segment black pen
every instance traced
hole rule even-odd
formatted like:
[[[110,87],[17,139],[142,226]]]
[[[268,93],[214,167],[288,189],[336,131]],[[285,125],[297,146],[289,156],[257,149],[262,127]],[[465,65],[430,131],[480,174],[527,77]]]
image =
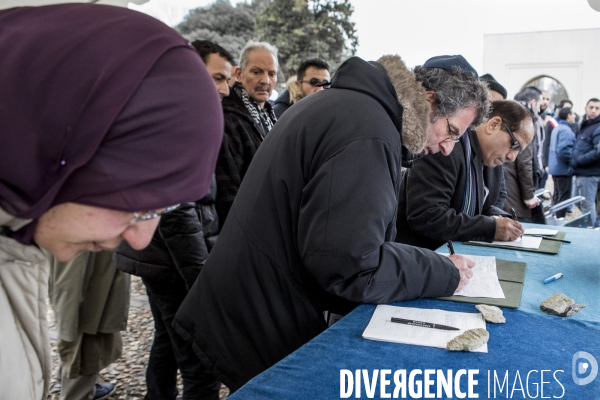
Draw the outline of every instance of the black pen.
[[[511,212],[512,216],[515,221],[518,221],[517,215],[515,210],[512,206],[511,208]],[[522,240],[522,236],[521,234],[521,238]]]
[[[447,245],[450,252],[450,255],[455,255],[455,253],[452,242],[451,240],[448,240]]]
[[[459,330],[461,329],[445,325],[414,320],[399,318],[392,317],[391,322],[409,325],[420,327],[431,328],[445,330]]]
[[[541,237],[544,239],[553,241],[557,241],[565,243],[571,243],[571,241],[566,240],[557,238],[553,238],[540,234],[526,234],[529,236],[537,237]]]

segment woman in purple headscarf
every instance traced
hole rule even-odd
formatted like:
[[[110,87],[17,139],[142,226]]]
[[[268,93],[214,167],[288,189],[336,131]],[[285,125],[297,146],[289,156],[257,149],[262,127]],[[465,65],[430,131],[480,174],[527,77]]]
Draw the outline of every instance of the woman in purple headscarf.
[[[45,249],[64,262],[81,252],[112,249],[125,239],[133,248],[140,249],[148,244],[158,223],[158,216],[172,205],[201,198],[208,193],[222,134],[222,120],[219,96],[197,53],[178,33],[147,15],[116,7],[80,4],[17,8],[0,11],[0,192],[0,364],[0,392],[5,399],[44,399],[47,390],[50,361],[45,310],[47,291],[48,263],[39,248]]]

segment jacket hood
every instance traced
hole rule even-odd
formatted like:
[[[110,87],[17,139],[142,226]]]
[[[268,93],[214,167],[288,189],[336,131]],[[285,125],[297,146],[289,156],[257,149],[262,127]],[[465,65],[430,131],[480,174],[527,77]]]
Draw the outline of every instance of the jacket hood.
[[[336,72],[332,80],[331,87],[357,91],[368,95],[376,99],[384,108],[401,134],[402,145],[413,154],[421,152],[425,145],[427,137],[428,118],[430,106],[424,96],[425,90],[420,83],[416,81],[414,73],[406,68],[404,63],[399,56],[384,56],[377,62],[367,62],[358,57],[353,57],[344,62]]]

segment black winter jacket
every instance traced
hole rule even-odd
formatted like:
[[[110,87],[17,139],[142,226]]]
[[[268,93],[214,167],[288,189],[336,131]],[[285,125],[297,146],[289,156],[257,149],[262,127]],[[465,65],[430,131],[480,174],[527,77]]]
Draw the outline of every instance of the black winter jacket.
[[[229,96],[225,97],[222,102],[224,119],[224,129],[223,142],[218,157],[215,171],[217,183],[216,207],[221,227],[224,226],[229,211],[252,159],[267,133],[263,126],[255,123],[246,108],[242,100],[235,91],[236,82],[232,88]],[[270,103],[266,102],[265,107],[271,108]]]
[[[117,268],[127,273],[151,280],[168,280],[173,273],[179,273],[189,291],[205,263],[218,235],[218,219],[214,205],[214,198],[216,190],[214,176],[210,194],[198,202],[185,203],[176,209],[163,215],[150,244],[143,250],[135,250],[130,247],[127,242],[123,242],[115,251],[113,255]]]
[[[575,176],[600,176],[600,116],[590,120],[583,121],[580,132],[577,136],[571,157],[571,164]]]
[[[343,302],[385,303],[422,297],[438,297],[452,294],[459,283],[459,273],[450,260],[431,251],[394,242],[399,187],[401,182],[402,138],[416,119],[427,125],[427,111],[419,118],[410,104],[404,110],[384,68],[379,63],[369,63],[355,57],[340,65],[330,89],[309,96],[287,111],[261,145],[248,170],[219,239],[197,281],[180,308],[173,325],[181,336],[194,343],[197,355],[218,379],[234,390],[307,342],[325,329],[324,311],[333,309]],[[407,85],[414,91],[409,98],[418,98],[414,75],[398,60]],[[418,129],[423,144],[426,132]]]

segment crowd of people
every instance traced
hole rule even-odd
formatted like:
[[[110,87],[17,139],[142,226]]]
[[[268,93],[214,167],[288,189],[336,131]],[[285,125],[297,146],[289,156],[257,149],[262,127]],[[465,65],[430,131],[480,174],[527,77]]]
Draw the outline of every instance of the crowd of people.
[[[0,81],[0,97],[12,100],[0,107],[4,144],[0,161],[0,343],[0,388],[7,399],[45,399],[50,371],[45,306],[50,281],[50,299],[58,320],[62,387],[61,400],[106,399],[114,392],[114,385],[98,382],[98,372],[121,355],[120,330],[125,329],[129,274],[142,277],[156,328],[146,373],[147,399],[176,399],[178,370],[183,382],[183,399],[218,399],[221,382],[234,391],[314,337],[359,303],[386,303],[424,297],[448,296],[463,288],[472,276],[473,261],[461,255],[443,256],[433,251],[448,240],[513,241],[523,234],[522,222],[543,222],[544,212],[535,190],[544,186],[549,174],[554,182],[553,203],[558,203],[578,192],[588,200],[594,225],[600,176],[600,99],[590,99],[579,126],[570,100],[561,101],[554,116],[548,110],[549,94],[529,85],[508,101],[506,89],[489,74],[481,76],[461,55],[438,55],[409,70],[398,55],[386,55],[374,62],[350,57],[333,74],[329,63],[316,57],[303,62],[276,101],[270,101],[278,75],[278,50],[267,42],[248,42],[237,60],[219,44],[201,39],[191,43],[155,19],[127,9],[85,3],[15,9],[0,11],[0,68],[10,79]]]

